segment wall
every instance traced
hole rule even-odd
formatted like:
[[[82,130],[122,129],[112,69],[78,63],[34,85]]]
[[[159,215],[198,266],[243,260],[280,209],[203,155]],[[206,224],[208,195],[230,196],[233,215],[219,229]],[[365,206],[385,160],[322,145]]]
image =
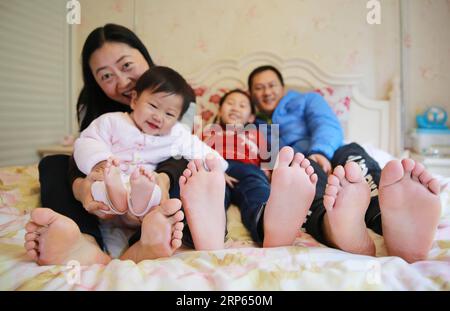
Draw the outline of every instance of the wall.
[[[366,20],[367,11],[365,0],[250,0],[246,1],[234,0],[168,0],[162,1],[132,0],[81,0],[82,10],[82,23],[75,32],[77,44],[74,53],[80,54],[84,39],[91,30],[107,22],[117,22],[135,30],[144,41],[156,63],[173,67],[185,74],[194,72],[220,58],[237,58],[254,51],[269,51],[284,57],[300,57],[309,59],[329,71],[339,73],[359,73],[365,75],[360,87],[365,95],[384,100],[388,94],[391,78],[402,75],[400,44],[404,47],[403,60],[405,76],[405,124],[407,128],[413,127],[415,114],[431,103],[438,103],[450,110],[449,82],[450,62],[449,53],[450,5],[448,0],[383,0],[381,25],[369,25]],[[400,1],[403,5],[402,15],[406,24],[403,43],[400,28]],[[80,89],[79,79],[74,89]]]

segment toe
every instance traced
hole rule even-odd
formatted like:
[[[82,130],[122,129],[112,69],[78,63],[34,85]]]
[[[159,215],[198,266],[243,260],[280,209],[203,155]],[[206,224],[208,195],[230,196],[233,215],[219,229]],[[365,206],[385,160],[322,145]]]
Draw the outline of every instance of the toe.
[[[38,255],[37,251],[33,249],[34,250],[31,250],[27,251],[27,256],[34,261],[36,261],[38,259]]]
[[[288,167],[292,161],[294,157],[294,151],[291,147],[285,146],[280,151],[278,155],[275,167]]]
[[[336,196],[338,192],[338,187],[331,185],[327,185],[325,190],[325,194],[329,196],[336,197]]]
[[[192,176],[192,171],[190,169],[186,169],[183,171],[183,175],[187,178],[188,178]]]
[[[416,164],[412,172],[412,177],[415,181],[419,181],[419,176],[424,172],[425,168],[423,164],[421,163],[416,163]]]
[[[183,222],[179,222],[177,223],[173,226],[173,230],[176,231],[176,230],[178,231],[182,231],[184,228],[184,224]]]
[[[31,233],[36,232],[39,227],[38,225],[31,221],[29,221],[25,226],[26,231],[29,233]]]
[[[330,185],[338,186],[340,185],[340,181],[338,177],[332,174],[328,176],[327,183]]]
[[[437,179],[432,179],[428,184],[428,189],[433,193],[437,195],[441,194],[440,193],[440,185]]]
[[[299,165],[299,167],[301,163],[304,158],[305,158],[303,154],[301,153],[296,153],[294,156],[294,158],[291,164],[291,166],[295,165]]]
[[[173,239],[171,242],[172,250],[175,250],[181,247],[182,243],[180,239]]]
[[[312,168],[311,163],[307,158],[304,158],[300,164],[301,167],[305,169],[306,169],[306,168],[311,166]]]
[[[314,172],[314,168],[311,166],[307,166],[305,170],[308,176],[311,176]]]
[[[177,211],[181,209],[181,201],[177,199],[170,199],[166,201],[161,205],[161,210],[162,214],[166,216],[170,216],[174,215]]]
[[[340,165],[336,167],[333,172],[333,175],[338,178],[341,183],[344,180],[345,176],[345,172],[344,168]]]
[[[428,184],[432,179],[433,178],[431,174],[427,171],[423,171],[421,175],[419,177],[419,181],[424,185],[428,185]]]
[[[187,180],[188,179],[184,176],[180,176],[179,181],[179,183],[180,187],[181,187],[186,184]]]
[[[26,241],[24,245],[26,250],[29,251],[37,248],[37,243],[34,241]]]
[[[199,159],[195,159],[194,162],[197,169],[197,171],[205,171],[204,164],[203,166],[203,161]]]
[[[55,212],[52,210],[48,208],[37,208],[32,211],[31,216],[32,221],[36,224],[42,226],[46,226],[54,222],[59,215]]]
[[[331,196],[325,195],[323,197],[323,204],[328,213],[329,212],[333,209],[335,198]]]
[[[403,166],[404,170],[404,171],[406,174],[410,174],[414,168],[415,166],[415,161],[411,159],[403,159],[401,162]]]
[[[404,174],[404,170],[402,164],[399,160],[390,160],[383,169],[381,173],[379,188],[391,185],[398,182],[403,178]]]
[[[38,237],[37,233],[35,232],[29,232],[25,234],[25,241],[33,241],[37,239]]]
[[[198,172],[197,167],[194,161],[190,161],[187,166],[188,170],[189,169],[191,173],[191,175],[195,175]]]
[[[213,154],[208,154],[206,157],[205,161],[207,166],[210,171],[222,171],[220,160]]]
[[[174,215],[169,218],[170,223],[172,224],[176,224],[177,222],[181,222],[183,220],[184,216],[184,215],[183,211],[179,210],[180,211],[177,211]]]
[[[360,166],[355,162],[350,162],[346,163],[344,168],[345,172],[345,176],[348,181],[354,183],[361,182],[363,179],[362,172]]]
[[[176,230],[175,230],[172,235],[173,240],[174,239],[178,239],[181,240],[183,236],[183,235],[182,231]]]
[[[317,183],[318,179],[317,173],[316,175],[315,173],[311,175],[310,178],[311,182],[315,185]]]

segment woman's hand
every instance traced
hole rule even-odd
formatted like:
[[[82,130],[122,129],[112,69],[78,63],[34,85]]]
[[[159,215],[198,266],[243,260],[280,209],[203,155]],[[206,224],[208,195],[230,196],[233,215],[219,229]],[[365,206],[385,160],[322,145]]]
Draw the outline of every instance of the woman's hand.
[[[81,202],[84,208],[91,214],[93,214],[102,219],[110,219],[116,216],[115,214],[107,214],[102,211],[109,211],[110,209],[107,205],[102,202],[94,201],[91,192],[91,186],[94,181],[99,181],[103,180],[103,173],[99,171],[101,166],[97,167],[96,165],[97,169],[93,169],[91,173],[85,178],[77,178],[74,182],[72,186],[73,192],[76,199]]]
[[[224,173],[225,177],[225,181],[228,186],[232,188],[234,188],[234,184],[239,182],[239,180],[226,174],[227,173]]]
[[[308,158],[315,161],[325,172],[326,174],[330,174],[328,173],[331,172],[331,164],[329,160],[324,156],[320,154],[311,154]]]
[[[169,176],[165,173],[156,173],[156,182],[160,188],[161,192],[161,203],[169,199],[170,198],[169,194],[170,184],[170,180]]]

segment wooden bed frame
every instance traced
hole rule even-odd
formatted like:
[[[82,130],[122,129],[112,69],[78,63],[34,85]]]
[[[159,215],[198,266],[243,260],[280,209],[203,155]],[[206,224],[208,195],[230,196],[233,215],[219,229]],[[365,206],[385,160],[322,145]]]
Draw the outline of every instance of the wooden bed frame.
[[[333,87],[348,86],[351,90],[351,101],[348,119],[346,140],[361,143],[369,143],[378,148],[397,156],[400,154],[400,110],[399,79],[393,79],[391,91],[388,100],[379,100],[369,99],[360,93],[358,86],[362,76],[357,74],[335,74],[324,71],[310,61],[298,58],[284,59],[268,52],[256,52],[237,59],[226,59],[218,60],[206,66],[202,70],[186,76],[188,81],[194,86],[207,86],[211,89],[228,88],[238,88],[247,89],[247,79],[250,72],[255,68],[262,65],[272,65],[279,69],[283,75],[286,88],[305,89],[311,90],[328,86]]]

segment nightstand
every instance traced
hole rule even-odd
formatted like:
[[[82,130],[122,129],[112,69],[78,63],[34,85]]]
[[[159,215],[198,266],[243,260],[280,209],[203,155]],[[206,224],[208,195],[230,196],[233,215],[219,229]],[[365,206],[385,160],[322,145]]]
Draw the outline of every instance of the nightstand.
[[[40,157],[42,158],[49,155],[61,154],[72,155],[73,151],[73,146],[52,145],[51,145],[50,145],[38,149],[37,151]]]
[[[447,177],[450,177],[450,157],[442,157],[428,156],[420,154],[415,153],[411,153],[410,156],[413,160],[418,161],[424,164],[424,165],[430,173]]]

